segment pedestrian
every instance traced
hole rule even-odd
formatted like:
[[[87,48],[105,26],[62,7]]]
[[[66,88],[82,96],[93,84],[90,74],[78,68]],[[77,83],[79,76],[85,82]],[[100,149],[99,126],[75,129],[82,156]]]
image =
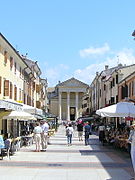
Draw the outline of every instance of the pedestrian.
[[[128,138],[129,142],[131,142],[131,152],[130,150],[132,163],[133,164],[134,174],[135,174],[135,121],[134,121],[131,126],[132,128],[131,132],[130,130],[129,140]],[[132,179],[135,179],[135,175],[134,176]]]
[[[103,123],[101,123],[98,129],[99,139],[99,140],[104,146],[105,136],[105,127]]]
[[[83,137],[82,139],[83,135],[83,126],[82,122],[78,122],[77,127],[78,135],[79,141],[83,141]]]
[[[33,131],[34,133],[34,138],[36,145],[36,150],[34,151],[38,152],[40,151],[41,135],[42,131],[42,130],[40,126],[40,123],[38,122],[36,122],[36,125]]]
[[[84,127],[84,131],[85,135],[84,133],[85,139],[85,145],[88,145],[89,143],[89,136],[91,133],[91,127],[88,122],[86,122]]]
[[[66,133],[68,146],[72,145],[72,141],[73,131],[74,131],[72,125],[70,123],[66,129]]]
[[[46,151],[48,143],[48,134],[49,126],[46,120],[42,120],[44,121],[41,121],[41,129],[42,127],[41,139],[42,151]]]

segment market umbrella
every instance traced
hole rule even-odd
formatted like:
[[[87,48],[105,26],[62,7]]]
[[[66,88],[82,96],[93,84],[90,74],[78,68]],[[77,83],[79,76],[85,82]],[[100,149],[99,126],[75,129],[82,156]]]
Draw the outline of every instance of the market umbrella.
[[[12,111],[8,116],[4,116],[3,119],[11,120],[12,119],[25,120],[38,120],[33,116],[35,115],[32,115],[29,113],[22,111]]]
[[[119,103],[112,105],[109,106],[98,110],[97,109],[96,114],[97,114],[103,117],[135,117],[135,107],[134,103],[128,102],[119,102]]]

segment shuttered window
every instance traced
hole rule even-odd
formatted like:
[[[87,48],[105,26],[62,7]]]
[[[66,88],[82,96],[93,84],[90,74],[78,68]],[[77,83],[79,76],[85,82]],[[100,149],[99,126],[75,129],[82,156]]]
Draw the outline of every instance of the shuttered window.
[[[4,62],[6,66],[7,63],[7,51],[4,51]]]
[[[0,76],[0,93],[1,95],[1,90],[2,82],[2,78]]]
[[[5,80],[4,83],[4,96],[9,96],[9,80]]]
[[[12,99],[13,87],[12,83],[10,81],[10,99]]]
[[[16,71],[17,65],[15,61],[14,66],[15,73],[16,75]]]
[[[19,101],[21,101],[22,100],[21,95],[21,89],[19,89]]]
[[[13,63],[13,57],[10,57],[10,68],[12,71]]]
[[[22,75],[22,68],[20,66],[20,78]]]
[[[14,100],[17,100],[17,88],[18,87],[14,86]]]

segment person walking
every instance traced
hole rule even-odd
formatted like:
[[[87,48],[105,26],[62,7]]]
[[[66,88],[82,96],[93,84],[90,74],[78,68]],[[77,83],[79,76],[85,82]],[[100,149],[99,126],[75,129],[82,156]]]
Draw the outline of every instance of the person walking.
[[[85,135],[84,133],[85,139],[85,145],[87,146],[89,143],[89,136],[91,133],[91,127],[87,121],[84,127],[84,131]]]
[[[99,136],[99,140],[104,146],[105,136],[105,127],[103,123],[102,122],[99,126],[98,131]]]
[[[132,126],[131,124],[132,130],[131,130],[129,135],[129,139],[128,139],[130,143],[131,141],[131,149],[130,154],[131,152],[131,158],[133,166],[134,172],[134,177],[130,179],[135,180],[135,122],[133,122]]]
[[[49,126],[46,120],[42,120],[44,121],[41,121],[41,129],[42,127],[41,139],[42,151],[46,151],[46,150],[48,143],[48,134]]]
[[[82,121],[80,124],[80,121],[77,125],[77,128],[79,141],[83,141],[83,137],[82,139],[83,135],[83,126]]]
[[[73,131],[74,131],[72,125],[70,123],[66,129],[66,133],[68,146],[72,145],[72,141]]]
[[[40,151],[40,150],[41,136],[42,130],[40,126],[40,123],[38,122],[36,122],[36,125],[33,131],[34,135],[34,139],[36,144],[36,150],[34,151],[38,152]]]

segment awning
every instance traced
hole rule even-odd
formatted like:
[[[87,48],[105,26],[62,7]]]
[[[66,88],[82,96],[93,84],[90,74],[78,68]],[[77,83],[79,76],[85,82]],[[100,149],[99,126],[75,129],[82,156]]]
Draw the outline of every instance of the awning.
[[[32,106],[24,104],[22,104],[23,106],[23,111],[27,112],[31,114],[42,115],[43,114],[43,110],[41,109],[36,108]]]
[[[4,100],[0,100],[0,108],[5,108],[6,110],[10,110],[21,111],[23,106],[22,104],[18,103],[17,102],[10,99],[6,99]]]
[[[36,120],[36,118],[32,115],[29,113],[21,111],[12,111],[8,116],[4,116],[3,119],[12,120],[10,119],[21,120]]]
[[[134,103],[126,102],[119,102],[119,103],[112,105],[109,106],[98,110],[97,109],[96,114],[97,114],[103,117],[135,117],[135,107]]]

